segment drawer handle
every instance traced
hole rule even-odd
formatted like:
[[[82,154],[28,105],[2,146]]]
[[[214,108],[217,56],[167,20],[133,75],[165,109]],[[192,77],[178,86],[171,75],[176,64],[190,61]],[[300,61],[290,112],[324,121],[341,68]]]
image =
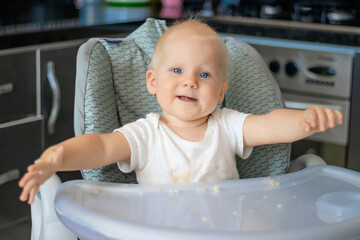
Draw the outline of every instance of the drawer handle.
[[[0,95],[2,94],[9,93],[13,91],[13,84],[11,83],[8,83],[0,85]]]
[[[11,181],[16,180],[20,178],[20,170],[18,169],[13,169],[11,170],[10,170],[1,174],[0,175],[0,185],[4,184]]]
[[[55,126],[58,116],[60,108],[61,100],[61,95],[59,83],[56,76],[55,71],[55,63],[52,61],[48,61],[47,64],[47,76],[52,92],[53,98],[52,102],[52,106],[49,118],[48,117],[47,131],[49,135],[53,135],[55,132]]]

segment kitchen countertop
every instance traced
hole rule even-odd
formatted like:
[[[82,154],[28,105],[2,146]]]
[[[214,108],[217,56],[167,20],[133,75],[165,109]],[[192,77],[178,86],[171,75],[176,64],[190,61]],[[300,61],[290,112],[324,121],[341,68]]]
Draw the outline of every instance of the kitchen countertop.
[[[67,0],[68,4],[56,6],[46,4],[34,5],[28,4],[29,11],[37,17],[29,17],[25,20],[11,21],[0,20],[0,49],[6,49],[48,43],[114,34],[118,33],[131,32],[141,25],[147,17],[153,17],[158,18],[161,14],[161,3],[158,1],[148,5],[135,7],[113,6],[97,0],[93,0],[85,4],[80,1],[75,1],[75,5],[71,1]],[[262,19],[245,17],[219,16],[207,17],[207,22],[211,25],[219,32],[230,33],[253,36],[257,36],[305,41],[335,44],[356,47],[360,46],[360,27],[356,26],[347,26],[294,22],[283,20]],[[42,17],[38,17],[39,12],[45,12]],[[168,17],[167,21],[172,21]],[[72,8],[71,12],[68,8]]]
[[[147,17],[158,17],[156,9],[157,5],[151,4],[135,7],[125,7],[108,5],[100,0],[76,0],[73,4],[72,0],[54,0],[50,2],[45,0],[32,0],[28,1],[22,0],[16,0],[16,3],[8,4],[0,9],[0,49],[13,48],[55,42],[108,35],[127,32],[131,32],[141,25]],[[23,2],[23,7],[18,8],[19,2]]]
[[[223,32],[236,34],[249,35],[253,36],[295,40],[302,41],[315,42],[333,44],[360,47],[360,27],[351,26],[327,25],[316,23],[305,23],[282,20],[274,20],[240,17],[213,16],[208,22],[219,32]]]
[[[110,34],[129,32],[129,33],[133,31],[143,23],[143,21],[137,21],[135,22],[120,23],[114,24],[109,24],[89,26],[83,26],[60,29],[51,29],[44,31],[39,31],[22,33],[12,34],[0,36],[0,49],[4,49],[20,47],[41,44],[71,40],[77,39],[86,38],[109,35]]]

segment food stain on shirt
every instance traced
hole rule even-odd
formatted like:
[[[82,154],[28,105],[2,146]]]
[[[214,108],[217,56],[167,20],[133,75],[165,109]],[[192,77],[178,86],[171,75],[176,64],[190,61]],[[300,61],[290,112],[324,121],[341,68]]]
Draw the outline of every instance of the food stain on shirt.
[[[190,172],[188,171],[184,172],[181,173],[181,174],[173,176],[173,182],[176,183],[189,183],[191,182],[190,177]]]

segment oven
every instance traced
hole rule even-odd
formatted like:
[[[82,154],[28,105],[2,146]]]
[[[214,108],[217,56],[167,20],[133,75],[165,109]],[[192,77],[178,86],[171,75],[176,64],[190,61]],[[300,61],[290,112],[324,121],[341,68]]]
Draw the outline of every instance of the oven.
[[[342,125],[338,125],[334,128],[311,136],[302,140],[292,143],[291,160],[305,154],[310,153],[318,155],[324,159],[330,165],[335,165],[360,171],[359,152],[359,137],[360,129],[358,123],[360,109],[356,107],[359,101],[360,63],[360,48],[309,42],[269,38],[232,34],[220,34],[224,36],[231,36],[250,44],[259,52],[279,86],[285,103],[286,108],[303,110],[313,106],[323,106],[341,111],[344,117]]]
[[[344,114],[344,123],[322,133],[317,133],[305,139],[292,144],[291,159],[307,153],[313,153],[319,155],[331,165],[336,165],[360,171],[360,110],[358,106],[360,102],[360,2],[351,0],[331,0],[327,1],[313,0],[232,0],[222,1],[212,0],[212,6],[213,14],[207,22],[223,36],[232,36],[250,44],[260,53],[280,88],[287,108],[298,109],[305,109],[311,106],[320,105],[339,110]],[[200,14],[206,10],[206,5],[194,5],[195,0],[184,0],[184,9],[199,10]]]
[[[286,41],[281,40],[275,41],[272,40],[255,43],[253,45],[263,57],[274,77],[277,81],[284,97],[286,107],[294,109],[304,109],[316,105],[322,105],[330,108],[339,110],[343,113],[344,119],[343,124],[338,126],[323,133],[317,133],[311,136],[301,143],[293,143],[293,158],[300,154],[309,152],[320,155],[330,163],[342,166],[345,166],[346,152],[346,146],[348,142],[350,102],[352,77],[353,58],[356,53],[353,49],[331,46],[327,46],[320,44]]]
[[[344,119],[342,125],[338,125],[334,128],[321,133],[317,133],[305,139],[292,144],[291,160],[306,153],[312,153],[321,156],[328,164],[351,168],[358,170],[355,165],[359,163],[349,162],[349,149],[351,106],[357,104],[352,99],[352,87],[354,78],[359,78],[359,74],[355,74],[354,66],[359,66],[360,48],[331,45],[327,44],[277,39],[250,36],[232,35],[231,36],[250,44],[260,53],[280,88],[287,108],[294,109],[305,109],[312,106],[320,105],[339,110],[343,113]]]

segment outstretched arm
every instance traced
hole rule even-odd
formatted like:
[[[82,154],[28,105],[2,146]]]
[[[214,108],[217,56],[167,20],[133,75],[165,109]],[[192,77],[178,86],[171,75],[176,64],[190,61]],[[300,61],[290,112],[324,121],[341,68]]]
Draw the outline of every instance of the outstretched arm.
[[[245,120],[244,127],[244,141],[246,146],[254,146],[277,143],[292,142],[302,139],[316,132],[323,132],[328,128],[334,128],[337,123],[342,125],[343,117],[340,111],[319,106],[309,108],[304,111],[300,110],[278,109],[264,115],[251,115]]]
[[[26,201],[27,199],[29,204],[33,203],[35,195],[42,184],[55,173],[58,171],[68,171],[94,168],[103,166],[120,161],[129,160],[130,158],[130,147],[125,137],[119,132],[112,133],[100,135],[101,134],[88,134],[73,138],[51,147],[44,151],[40,158],[33,164],[29,166],[27,172],[19,182],[19,186],[23,188],[23,190],[20,196],[20,201]]]

